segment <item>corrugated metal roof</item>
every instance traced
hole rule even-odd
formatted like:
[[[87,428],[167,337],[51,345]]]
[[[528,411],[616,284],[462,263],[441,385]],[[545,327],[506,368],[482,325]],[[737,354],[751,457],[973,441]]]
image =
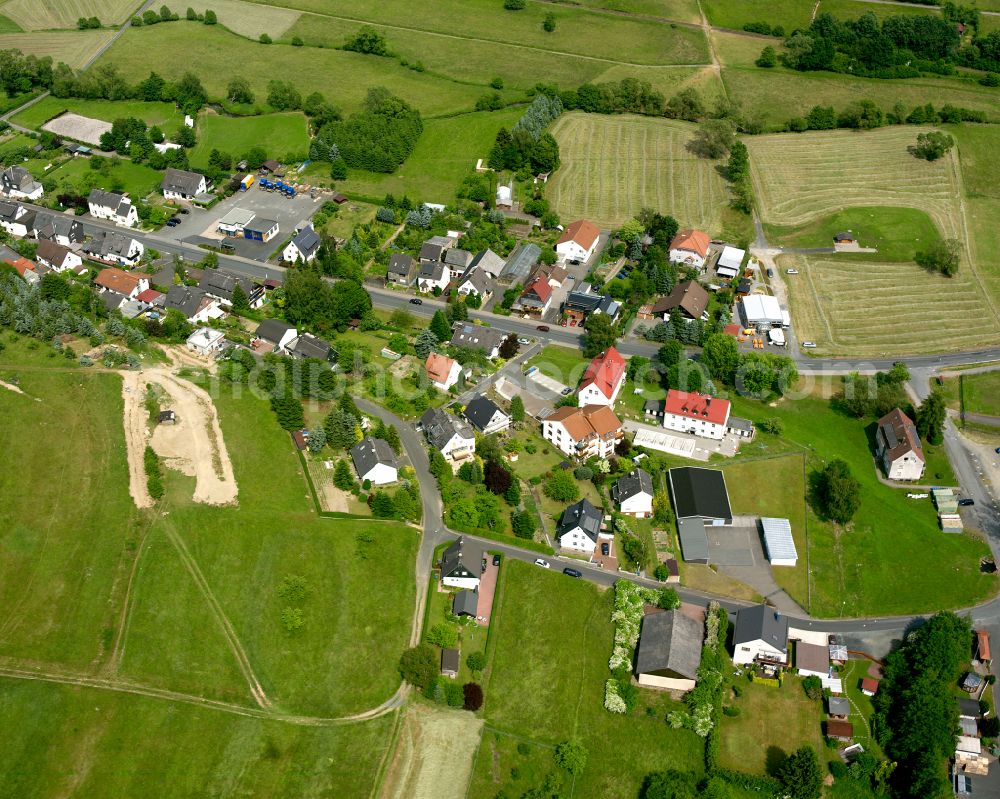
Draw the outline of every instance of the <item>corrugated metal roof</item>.
[[[709,548],[707,535],[702,517],[678,518],[678,531],[683,560],[690,562],[708,562]]]
[[[784,518],[762,517],[761,521],[767,552],[769,560],[788,560],[797,559],[797,554],[789,520]]]

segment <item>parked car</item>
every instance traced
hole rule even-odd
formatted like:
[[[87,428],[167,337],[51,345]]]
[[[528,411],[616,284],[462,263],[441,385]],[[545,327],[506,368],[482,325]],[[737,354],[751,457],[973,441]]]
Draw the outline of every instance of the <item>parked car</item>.
[[[492,560],[493,567],[494,566],[499,566],[501,562],[501,555],[499,554],[494,554]]]
[[[175,227],[179,225],[181,221],[178,217],[173,217],[168,219],[165,226],[171,227]]]
[[[608,556],[610,550],[608,541],[601,544],[601,552],[602,556]]]
[[[525,337],[521,337],[517,339],[518,343],[522,345],[528,345],[531,343],[530,339],[529,339]]]
[[[563,569],[563,573],[566,575],[577,578],[583,577],[582,572],[574,568],[567,567]]]
[[[969,498],[964,498],[957,501],[957,505],[964,507],[974,506],[975,503],[973,499]]]
[[[536,331],[537,330],[541,332],[548,332],[550,331],[550,327],[546,325],[540,325],[536,327]]]
[[[816,343],[811,341],[805,341],[800,345],[804,348],[816,348]]]
[[[773,269],[769,268],[768,267],[766,271],[768,279],[769,278],[773,278],[774,274]]]
[[[1000,454],[1000,447],[998,447],[995,449],[995,453]]]
[[[790,275],[795,275],[799,274],[799,270],[792,268],[786,269],[786,273]]]
[[[534,564],[543,568],[548,569],[550,568],[550,564],[545,560],[541,558],[536,558]]]
[[[185,215],[190,213],[189,209],[185,208],[180,208],[178,213],[185,214]]]
[[[563,389],[561,393],[562,396],[566,396],[570,394],[571,393],[573,389],[568,387],[564,389]]]
[[[422,299],[418,298],[413,298],[409,300],[410,305],[411,304],[418,305],[422,305]]]

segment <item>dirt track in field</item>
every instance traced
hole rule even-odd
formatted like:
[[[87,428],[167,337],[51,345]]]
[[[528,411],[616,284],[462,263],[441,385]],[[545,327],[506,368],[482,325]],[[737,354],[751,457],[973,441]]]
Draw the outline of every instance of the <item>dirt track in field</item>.
[[[164,465],[196,479],[193,501],[206,504],[221,505],[236,503],[238,492],[232,466],[211,397],[201,388],[172,374],[168,368],[156,368],[138,372],[123,373],[124,420],[130,473],[130,492],[138,507],[150,507],[153,503],[148,493],[143,459],[146,443],[150,444],[163,460]],[[178,421],[172,425],[157,425],[150,438],[148,434],[148,416],[144,403],[146,383],[154,383],[162,388],[169,399],[164,406],[175,412]]]

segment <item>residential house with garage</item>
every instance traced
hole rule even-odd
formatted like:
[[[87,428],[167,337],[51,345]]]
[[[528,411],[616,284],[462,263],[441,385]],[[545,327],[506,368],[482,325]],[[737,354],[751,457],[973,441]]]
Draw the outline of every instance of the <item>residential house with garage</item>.
[[[621,440],[624,434],[621,422],[608,405],[589,405],[581,408],[566,406],[559,408],[542,420],[543,438],[553,443],[565,455],[585,460],[591,457],[607,458],[613,455],[616,444]]]
[[[202,195],[207,195],[210,188],[210,183],[203,175],[190,171],[167,167],[161,186],[164,198],[168,200],[180,200],[191,201]]]
[[[277,319],[266,319],[257,326],[254,338],[254,349],[262,354],[266,352],[280,352],[297,337],[297,332],[295,327]]]
[[[479,586],[484,567],[484,553],[481,546],[473,542],[468,542],[461,536],[443,551],[440,565],[441,581],[444,586],[472,590],[476,590]]]
[[[20,166],[9,166],[0,173],[0,193],[13,199],[38,200],[43,196],[44,190],[42,184],[34,179],[31,173],[26,169]]]
[[[135,267],[143,257],[144,249],[143,243],[127,235],[110,231],[99,231],[92,240],[83,245],[82,250],[91,259],[124,267]]]
[[[636,651],[635,672],[639,685],[644,687],[684,691],[694,690],[700,665],[704,633],[703,625],[679,609],[650,613],[643,617]]]
[[[387,272],[387,281],[394,284],[407,287],[413,284],[416,276],[416,261],[410,256],[404,253],[395,253],[390,256]]]
[[[477,394],[467,405],[463,414],[472,426],[481,434],[488,435],[504,431],[510,427],[511,419],[499,406],[487,397]]]
[[[74,216],[37,211],[33,227],[33,234],[38,241],[48,240],[67,247],[82,243],[85,238],[82,223]]]
[[[321,242],[319,236],[310,224],[298,231],[282,252],[282,260],[288,263],[294,263],[300,261],[307,264],[316,258]]]
[[[669,245],[669,261],[703,270],[709,251],[710,240],[707,234],[699,230],[688,228],[679,231]]]
[[[898,407],[879,419],[876,431],[876,455],[888,479],[903,481],[917,481],[924,475],[926,462],[921,443],[913,421]]]
[[[606,314],[612,321],[616,321],[621,311],[621,303],[607,295],[601,294],[595,291],[590,283],[584,281],[579,288],[568,293],[562,307],[562,312],[570,326],[578,325],[582,327],[589,315]]]
[[[429,261],[425,262],[421,262],[419,270],[417,274],[417,286],[418,290],[425,293],[432,292],[436,289],[440,292],[444,290],[449,285],[450,279],[450,274],[446,265],[437,261]]]
[[[209,357],[218,352],[225,346],[225,335],[223,331],[206,327],[201,327],[196,329],[187,337],[186,344],[188,350],[204,357]]]
[[[613,484],[611,491],[611,497],[619,506],[619,511],[623,514],[639,519],[650,518],[653,512],[653,500],[654,490],[651,476],[644,469],[636,468],[620,478]]]
[[[133,299],[150,287],[149,275],[132,272],[127,272],[119,268],[104,268],[98,273],[95,279],[95,284],[100,293],[113,292],[121,295],[128,299]]]
[[[580,407],[591,405],[602,405],[613,406],[618,397],[626,378],[627,366],[625,360],[613,346],[592,359],[583,376],[577,391],[578,403]]]
[[[667,393],[664,409],[663,426],[667,429],[719,441],[725,436],[729,419],[731,406],[730,401],[695,392],[687,392],[671,389]]]
[[[389,444],[384,439],[365,437],[349,451],[359,479],[363,482],[367,480],[373,485],[384,485],[396,482],[398,474],[396,457]]]
[[[439,408],[429,408],[421,417],[420,426],[430,445],[441,452],[450,463],[454,464],[472,457],[475,452],[475,436],[473,430],[465,420],[456,417]]]
[[[453,335],[449,344],[455,347],[463,347],[478,350],[486,354],[487,358],[492,359],[498,357],[500,347],[506,336],[503,332],[493,328],[486,327],[469,322],[458,321],[453,324]]]
[[[192,324],[204,324],[213,319],[222,318],[225,314],[218,299],[210,296],[201,288],[182,285],[175,285],[170,288],[164,299],[164,310],[177,310]]]
[[[252,282],[249,278],[231,273],[221,269],[207,269],[198,285],[205,293],[232,307],[234,291],[239,285],[251,309],[261,308],[265,299],[265,288],[263,284]]]
[[[67,247],[50,240],[43,239],[38,242],[36,257],[39,262],[57,272],[71,271],[77,274],[81,274],[87,271],[83,264],[82,258],[75,252]]]
[[[292,339],[284,348],[282,353],[295,360],[312,359],[330,362],[335,362],[337,354],[329,342],[308,332],[305,332]]]
[[[659,298],[653,303],[648,313],[648,318],[666,321],[670,320],[672,314],[675,310],[686,320],[706,319],[709,296],[707,290],[695,281],[689,280],[677,283],[670,294]]]
[[[758,663],[784,665],[788,664],[788,619],[774,608],[763,604],[742,608],[738,611],[733,636],[734,653],[733,658],[734,665],[742,665]]]
[[[523,313],[530,314],[540,318],[549,310],[552,298],[552,288],[544,276],[540,275],[527,284],[515,304],[515,309]]]
[[[7,202],[0,202],[0,227],[10,235],[17,238],[25,238],[33,228],[36,213],[19,203]]]
[[[555,248],[558,259],[563,262],[576,263],[584,262],[590,259],[596,250],[600,236],[600,230],[595,224],[587,220],[578,220],[568,225],[556,242]]]
[[[444,391],[448,390],[457,383],[461,374],[461,367],[458,362],[444,355],[432,351],[428,355],[425,363],[425,367],[430,381],[435,388]]]
[[[591,503],[588,499],[584,498],[576,503],[567,507],[562,516],[556,532],[560,547],[590,555],[595,551],[603,519],[602,511]]]
[[[139,222],[138,213],[127,194],[108,192],[98,189],[93,189],[88,196],[88,203],[89,213],[95,218],[111,221],[120,226],[132,228],[137,226]]]

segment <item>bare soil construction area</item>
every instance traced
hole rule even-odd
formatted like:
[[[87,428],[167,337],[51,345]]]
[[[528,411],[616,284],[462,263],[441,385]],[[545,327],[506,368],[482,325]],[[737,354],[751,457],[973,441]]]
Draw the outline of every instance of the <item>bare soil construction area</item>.
[[[385,777],[380,799],[464,799],[480,737],[483,721],[465,711],[441,709],[412,704],[405,712],[394,755]]]
[[[153,503],[147,492],[143,458],[147,442],[163,460],[165,466],[196,478],[193,500],[200,503],[222,505],[236,502],[238,492],[231,462],[225,444],[214,405],[208,393],[191,383],[175,376],[166,367],[123,374],[124,421],[130,472],[130,492],[138,507],[149,507]],[[148,414],[144,402],[147,383],[154,383],[162,388],[169,400],[164,406],[175,412],[176,423],[168,425],[157,425],[151,437],[148,433]]]

